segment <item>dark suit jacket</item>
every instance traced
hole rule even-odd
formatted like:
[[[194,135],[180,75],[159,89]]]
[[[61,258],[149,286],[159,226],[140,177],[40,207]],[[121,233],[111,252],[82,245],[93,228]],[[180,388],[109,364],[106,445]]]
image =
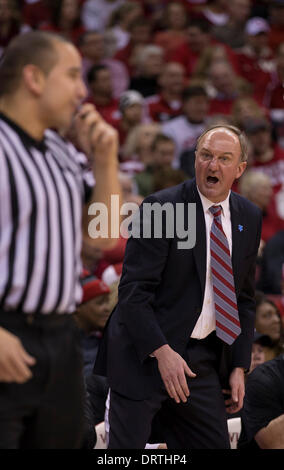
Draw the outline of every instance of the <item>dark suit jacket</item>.
[[[151,396],[153,389],[162,383],[157,364],[157,359],[148,357],[152,352],[164,344],[168,344],[183,357],[188,340],[201,312],[203,303],[206,273],[206,229],[202,204],[196,186],[195,179],[159,192],[146,198],[140,208],[141,218],[143,213],[143,206],[145,202],[173,203],[196,203],[196,246],[191,249],[177,249],[178,237],[167,238],[164,230],[162,239],[150,238],[129,238],[125,255],[122,276],[119,288],[119,301],[107,324],[94,369],[94,373],[107,376],[112,389],[130,398],[140,400]],[[241,196],[231,192],[230,203],[232,230],[232,261],[240,320],[242,331],[231,347],[224,343],[220,372],[223,386],[233,367],[249,368],[255,316],[254,289],[255,266],[261,231],[261,212],[257,207]],[[185,204],[185,226],[192,223],[187,220],[187,208]]]

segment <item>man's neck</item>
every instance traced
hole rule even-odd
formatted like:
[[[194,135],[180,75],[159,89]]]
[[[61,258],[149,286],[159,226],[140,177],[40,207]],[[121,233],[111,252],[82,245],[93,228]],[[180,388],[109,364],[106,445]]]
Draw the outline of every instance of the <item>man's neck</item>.
[[[34,112],[32,106],[26,105],[28,106],[18,105],[15,101],[4,98],[0,100],[0,111],[12,121],[21,128],[34,139],[39,141],[43,139],[44,133],[46,127],[42,123],[38,116]]]

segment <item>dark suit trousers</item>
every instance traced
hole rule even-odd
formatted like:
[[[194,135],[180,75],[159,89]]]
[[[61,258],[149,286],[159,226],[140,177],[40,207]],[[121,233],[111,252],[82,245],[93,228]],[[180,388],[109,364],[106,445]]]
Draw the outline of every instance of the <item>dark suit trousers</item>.
[[[81,447],[84,430],[84,413],[83,409],[84,395],[81,352],[77,327],[71,315],[41,315],[32,319],[31,315],[28,320],[26,315],[14,312],[0,312],[0,326],[18,336],[27,352],[35,358],[37,362],[32,368],[33,377],[23,384],[0,382],[0,449],[32,448],[49,449],[69,449]]]
[[[218,375],[218,366],[220,357],[221,343],[214,333],[202,340],[189,339],[186,352],[184,358],[193,372],[197,374],[197,378],[188,378],[190,395],[186,403],[177,403],[169,397],[164,387],[154,392],[150,399],[139,401],[130,400],[111,390],[109,420],[110,425],[109,438],[109,449],[117,449],[144,448],[150,438],[152,422],[155,416],[155,424],[158,424],[156,436],[156,442],[166,442],[170,449],[223,449],[230,448],[224,400]]]

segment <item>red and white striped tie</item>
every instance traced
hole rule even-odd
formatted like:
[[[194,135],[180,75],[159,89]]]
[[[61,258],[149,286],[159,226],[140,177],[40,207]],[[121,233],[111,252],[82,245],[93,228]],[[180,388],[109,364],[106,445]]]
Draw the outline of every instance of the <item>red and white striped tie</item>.
[[[216,335],[230,346],[241,332],[234,282],[232,267],[231,257],[227,238],[223,230],[221,219],[221,211],[222,209],[220,205],[216,205],[209,208],[214,217],[211,228],[210,237],[211,266],[216,318]]]

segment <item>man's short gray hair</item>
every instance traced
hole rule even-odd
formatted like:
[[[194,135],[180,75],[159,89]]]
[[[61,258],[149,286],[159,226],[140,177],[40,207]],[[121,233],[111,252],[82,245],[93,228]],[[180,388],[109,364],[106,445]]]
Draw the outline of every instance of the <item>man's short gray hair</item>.
[[[228,130],[237,136],[240,144],[241,150],[241,161],[245,163],[248,159],[248,142],[245,134],[238,128],[234,126],[226,124],[220,124],[218,125],[214,125],[207,128],[199,137],[197,141],[196,149],[198,150],[199,145],[201,141],[205,135],[213,130],[218,129],[224,129]]]

